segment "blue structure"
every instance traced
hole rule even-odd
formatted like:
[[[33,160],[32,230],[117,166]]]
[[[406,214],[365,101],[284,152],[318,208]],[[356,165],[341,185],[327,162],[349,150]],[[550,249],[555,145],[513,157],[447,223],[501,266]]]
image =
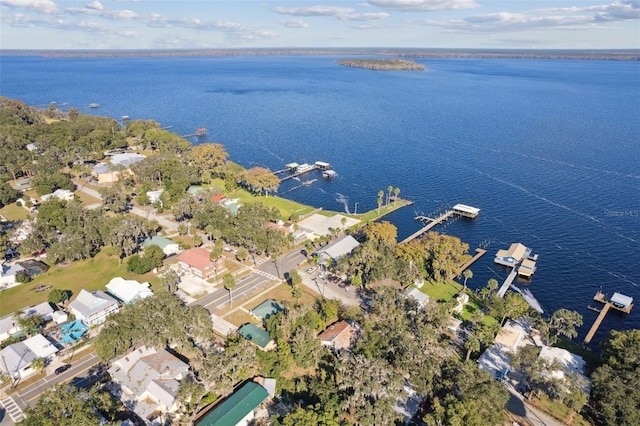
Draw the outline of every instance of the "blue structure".
[[[61,325],[61,329],[60,332],[61,338],[59,342],[64,344],[73,343],[77,341],[85,334],[88,329],[88,327],[81,322],[76,320],[72,322]]]

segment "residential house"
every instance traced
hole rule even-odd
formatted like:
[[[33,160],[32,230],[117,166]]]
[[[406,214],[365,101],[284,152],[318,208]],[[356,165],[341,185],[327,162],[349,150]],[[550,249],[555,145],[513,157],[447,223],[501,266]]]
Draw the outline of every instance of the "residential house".
[[[72,191],[65,189],[56,189],[53,193],[42,195],[41,197],[42,203],[54,198],[63,201],[72,201],[74,198],[74,194]]]
[[[24,308],[21,310],[23,315],[26,317],[29,317],[34,315],[38,315],[45,321],[50,321],[54,318],[52,317],[54,310],[51,305],[47,302],[43,302],[39,304],[31,307]]]
[[[203,248],[197,247],[185,251],[177,256],[178,264],[183,271],[204,279],[209,279],[225,269],[225,262],[224,257],[221,256],[213,262],[210,258],[210,252]]]
[[[134,153],[124,153],[111,156],[110,160],[110,164],[104,163],[99,163],[94,166],[92,173],[93,177],[98,180],[98,183],[113,183],[119,180],[123,176],[129,176],[134,173],[130,170],[130,166],[145,159],[146,156]]]
[[[266,410],[259,410],[263,402],[274,395],[266,388],[271,387],[275,390],[275,380],[271,379],[264,379],[264,385],[251,381],[247,382],[198,421],[195,426],[247,426],[255,419],[261,416],[257,414],[261,411],[266,415]],[[272,386],[269,386],[269,381],[274,382]]]
[[[494,262],[498,264],[510,267],[513,267],[528,256],[529,256],[531,250],[522,244],[520,243],[514,243],[506,250],[502,249],[497,252],[495,257]]]
[[[238,330],[245,338],[255,345],[260,349],[266,352],[275,349],[276,345],[273,339],[269,336],[268,332],[260,328],[253,324],[248,323],[241,326]]]
[[[31,365],[34,359],[39,358],[49,360],[59,350],[45,337],[39,334],[20,342],[10,345],[0,351],[0,369],[14,379],[22,379],[36,372]]]
[[[149,237],[142,242],[141,246],[144,248],[151,245],[155,245],[161,248],[165,255],[166,256],[170,256],[176,254],[181,250],[179,244],[169,239],[160,236],[154,235],[156,236]]]
[[[553,377],[561,380],[565,380],[568,374],[579,378],[584,384],[584,391],[588,394],[590,393],[591,383],[590,379],[585,374],[585,368],[586,364],[584,359],[580,356],[572,353],[564,349],[556,347],[543,346],[539,355],[539,358],[544,360],[551,364],[552,366],[555,361],[559,365],[559,369],[549,371],[549,374]]]
[[[350,235],[344,235],[326,246],[316,251],[316,255],[318,256],[318,263],[327,265],[336,261],[341,257],[350,254],[353,250],[359,246],[359,242]]]
[[[343,320],[333,324],[318,335],[318,337],[322,345],[327,346],[338,351],[351,350],[355,344],[361,332],[360,326],[356,322]]]
[[[417,301],[420,307],[423,308],[427,305],[430,299],[429,296],[415,287],[410,287],[409,289],[405,291],[405,293],[408,297],[412,298]]]
[[[108,315],[119,311],[119,305],[116,299],[102,291],[96,291],[90,292],[86,290],[82,289],[74,301],[68,305],[77,320],[82,321],[85,325],[90,326],[99,325],[103,323]]]
[[[114,381],[118,386],[114,395],[122,400],[125,406],[133,411],[148,424],[157,424],[153,421],[165,413],[175,413],[178,409],[179,403],[177,396],[180,385],[179,381],[186,376],[189,366],[185,363],[164,349],[149,348],[143,346],[113,361],[112,366],[108,371]]]
[[[153,296],[153,293],[148,282],[140,283],[135,280],[126,280],[121,277],[114,277],[106,286],[109,293],[114,296],[127,305],[147,297]]]
[[[20,284],[17,280],[17,275],[26,270],[20,264],[8,265],[4,263],[0,265],[0,290],[2,290],[16,286]]]
[[[531,326],[526,320],[522,319],[510,320],[503,326],[494,340],[494,344],[488,347],[478,360],[478,367],[486,371],[495,378],[505,377],[510,368],[510,362],[511,354],[515,353],[519,347],[534,344],[534,342],[526,338],[531,331]]]
[[[21,334],[21,329],[18,321],[15,314],[10,314],[0,319],[0,343],[12,337],[17,336]]]
[[[161,199],[161,196],[164,191],[164,189],[159,189],[161,190],[147,191],[146,194],[149,200],[149,203],[152,204],[159,203],[161,206],[163,203]]]

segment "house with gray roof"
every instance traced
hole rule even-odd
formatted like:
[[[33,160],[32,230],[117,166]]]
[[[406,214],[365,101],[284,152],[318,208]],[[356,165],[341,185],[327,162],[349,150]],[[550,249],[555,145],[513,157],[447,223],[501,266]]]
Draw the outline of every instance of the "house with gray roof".
[[[22,332],[15,314],[11,314],[4,317],[0,318],[0,342],[1,342],[17,335]]]
[[[46,302],[43,302],[39,304],[31,307],[24,308],[21,310],[24,316],[29,317],[35,315],[41,316],[43,320],[48,321],[52,321],[52,314],[55,312],[50,303]]]
[[[25,271],[25,268],[19,264],[10,265],[4,264],[0,264],[0,290],[2,290],[13,287],[20,284],[17,280],[17,275],[21,272]]]
[[[335,240],[326,246],[316,251],[316,255],[318,256],[318,264],[329,264],[334,262],[341,257],[349,254],[360,245],[358,241],[350,235],[345,235]]]
[[[69,307],[78,320],[82,321],[85,325],[90,326],[102,324],[108,315],[119,311],[119,303],[115,298],[100,290],[91,292],[82,289],[74,301],[69,304]]]
[[[117,387],[113,391],[114,395],[122,400],[125,406],[133,411],[148,424],[152,424],[150,419],[157,418],[160,414],[177,412],[179,404],[177,396],[180,385],[180,380],[186,376],[189,366],[185,363],[164,349],[149,348],[143,346],[111,362],[112,366],[108,371]]]
[[[21,379],[27,377],[35,372],[31,365],[34,359],[39,358],[50,360],[53,355],[59,351],[51,341],[39,334],[25,340],[8,346],[0,351],[0,369],[6,374],[15,379]]]
[[[99,183],[112,183],[120,180],[121,176],[129,176],[133,173],[130,169],[130,166],[145,159],[147,156],[135,153],[124,153],[122,154],[116,154],[110,157],[110,164],[104,163],[99,163],[94,166],[92,173],[93,177],[98,180]]]
[[[169,239],[159,236],[155,235],[150,237],[149,237],[142,242],[141,246],[144,248],[151,245],[155,245],[161,248],[165,255],[168,256],[176,254],[181,250],[179,244]]]

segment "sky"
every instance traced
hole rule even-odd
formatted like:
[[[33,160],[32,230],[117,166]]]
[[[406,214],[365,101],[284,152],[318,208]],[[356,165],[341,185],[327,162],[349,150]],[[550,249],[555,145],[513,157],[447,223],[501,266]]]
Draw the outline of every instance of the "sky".
[[[0,0],[0,49],[209,49],[258,48],[336,48],[342,47],[524,49],[640,49],[640,0],[502,0],[419,0],[307,1],[127,0],[62,1],[56,0]]]

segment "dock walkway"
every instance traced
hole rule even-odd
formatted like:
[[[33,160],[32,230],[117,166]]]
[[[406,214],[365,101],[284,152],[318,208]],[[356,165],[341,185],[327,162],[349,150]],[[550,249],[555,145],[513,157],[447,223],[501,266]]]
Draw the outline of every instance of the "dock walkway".
[[[422,228],[409,236],[399,243],[404,243],[412,240],[425,233],[436,226],[445,221],[454,214],[454,210],[449,210],[443,214],[435,219],[428,218],[420,215],[417,219],[422,220],[429,220],[430,222]]]
[[[604,306],[584,339],[584,344],[589,344],[604,319],[610,308],[629,314],[633,306],[632,302],[632,298],[614,293],[613,297],[609,300],[602,291],[598,291],[592,300],[604,304]],[[616,296],[621,296],[629,299],[630,301],[628,305],[624,306],[617,304]],[[596,308],[589,306],[589,310],[596,310]]]
[[[611,306],[609,303],[605,303],[604,307],[600,312],[598,316],[585,338],[583,342],[587,344],[590,343],[592,339],[605,317],[608,311]]]
[[[296,172],[280,178],[280,182],[282,182],[290,179],[295,178],[300,176],[311,172],[315,170],[318,170],[320,168],[316,165],[311,165],[308,169],[304,169],[306,170],[300,172]]]
[[[497,293],[498,297],[503,298],[506,293],[507,290],[511,285],[517,276],[517,266],[519,265],[515,265],[511,272],[501,286]]]
[[[475,250],[476,254],[466,263],[462,266],[460,268],[458,271],[457,275],[460,275],[474,263],[481,257],[485,254],[486,254],[486,250],[481,248],[476,248]]]

